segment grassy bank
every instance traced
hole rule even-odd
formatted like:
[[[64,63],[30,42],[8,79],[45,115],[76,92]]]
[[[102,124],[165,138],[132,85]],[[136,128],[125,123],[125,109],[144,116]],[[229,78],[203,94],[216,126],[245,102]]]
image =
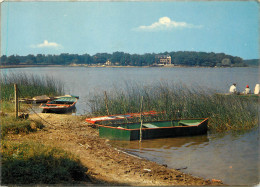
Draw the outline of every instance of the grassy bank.
[[[9,141],[16,135],[23,136],[29,133],[36,133],[44,127],[41,121],[29,119],[17,119],[10,113],[8,114],[2,114],[1,119],[1,153],[2,157],[1,162],[1,184],[8,185],[23,185],[27,184],[31,185],[42,184],[77,184],[77,183],[89,181],[85,173],[87,170],[74,155],[57,148],[43,145],[40,143],[33,141],[24,140],[20,141]]]
[[[41,129],[44,127],[41,121],[36,120],[24,119],[17,119],[13,116],[7,115],[9,116],[1,116],[1,133],[2,139],[8,134],[26,134],[31,132],[35,132],[39,129]]]
[[[72,184],[77,183],[82,180],[86,181],[85,176],[86,169],[82,166],[77,158],[71,154],[57,148],[45,146],[36,142],[25,142],[23,141],[18,143],[10,141],[10,138],[18,134],[22,136],[29,133],[35,133],[44,127],[41,121],[29,119],[16,119],[14,116],[14,104],[12,101],[14,98],[14,84],[18,84],[18,93],[19,97],[24,97],[31,98],[38,95],[43,95],[54,96],[63,94],[63,84],[49,76],[28,75],[24,73],[15,74],[10,72],[8,75],[1,74],[0,79],[1,87],[1,113],[1,152],[2,156],[1,169],[1,183],[6,185],[13,184],[17,185],[28,184]],[[28,108],[27,104],[19,103],[20,111],[24,111]]]
[[[1,100],[12,100],[14,97],[14,84],[18,84],[18,91],[19,97],[26,97],[31,98],[35,96],[42,95],[54,96],[63,94],[63,87],[64,87],[63,83],[57,80],[50,76],[39,76],[31,74],[32,75],[28,75],[24,73],[10,73],[8,74],[1,74],[0,78],[1,86]]]
[[[228,97],[221,95],[213,94],[217,92],[213,90],[205,90],[185,87],[185,85],[172,85],[165,83],[159,83],[153,86],[127,85],[125,90],[116,88],[109,92],[105,93],[94,93],[89,103],[92,113],[97,116],[136,112],[140,112],[140,107],[141,97],[143,97],[143,111],[155,110],[159,112],[166,112],[153,119],[149,118],[145,120],[170,120],[182,118],[209,118],[209,129],[217,131],[236,130],[249,129],[258,125],[258,106],[256,100],[242,99],[238,97]]]
[[[82,166],[78,159],[71,154],[62,150],[52,147],[45,146],[41,144],[29,142],[18,143],[14,143],[6,141],[2,141],[2,184],[14,184],[18,185],[25,184],[67,184],[73,184],[77,182],[86,178],[85,173],[87,169]]]

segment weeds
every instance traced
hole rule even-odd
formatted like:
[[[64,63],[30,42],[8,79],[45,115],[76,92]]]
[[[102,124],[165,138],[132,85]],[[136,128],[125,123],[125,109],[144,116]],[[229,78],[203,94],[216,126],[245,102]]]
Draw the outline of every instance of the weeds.
[[[15,111],[15,103],[10,101],[2,101],[1,99],[0,103],[0,107],[2,112],[9,113],[14,113]],[[27,113],[28,109],[28,104],[19,102],[19,106],[18,104],[19,108],[18,106],[20,112],[24,112],[26,111]]]
[[[165,83],[159,83],[152,86],[126,85],[126,90],[114,88],[112,92],[107,92],[106,100],[103,94],[94,94],[89,101],[90,108],[92,113],[97,116],[107,115],[107,110],[111,114],[120,114],[125,113],[140,112],[140,100],[143,95],[143,111],[147,111],[154,110],[163,113],[152,120],[171,120],[183,118],[209,118],[209,128],[212,130],[219,131],[234,130],[249,129],[258,125],[258,104],[253,100],[246,100],[242,98],[234,96],[229,97],[222,95],[217,95],[215,90],[208,90],[206,91],[201,89],[189,88],[184,85],[170,85],[164,82]]]
[[[36,129],[41,129],[44,127],[42,123],[40,121],[36,121],[21,119],[16,119],[15,117],[11,116],[4,116],[6,117],[1,117],[1,134],[3,139],[8,133],[12,134],[16,134],[34,132],[38,130]]]

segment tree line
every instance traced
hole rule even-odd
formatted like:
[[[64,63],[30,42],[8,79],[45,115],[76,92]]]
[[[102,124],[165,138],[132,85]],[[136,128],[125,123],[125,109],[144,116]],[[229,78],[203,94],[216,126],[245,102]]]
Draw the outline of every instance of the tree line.
[[[260,59],[252,59],[248,60],[244,60],[243,62],[248,66],[254,67],[258,67],[260,62]]]
[[[30,54],[26,56],[15,55],[7,56],[5,55],[1,56],[0,60],[1,65],[65,65],[76,64],[97,65],[101,65],[105,64],[109,60],[113,65],[126,66],[148,66],[152,65],[156,63],[158,59],[157,58],[158,55],[170,55],[172,60],[172,64],[176,65],[189,66],[203,66],[207,67],[224,66],[246,66],[242,58],[221,53],[215,53],[211,52],[209,53],[205,52],[183,51],[173,52],[155,53],[135,54],[131,54],[117,51],[111,54],[107,53],[96,53],[95,55],[83,54],[82,55],[76,54],[62,53],[58,55],[48,55],[40,54],[34,55]]]

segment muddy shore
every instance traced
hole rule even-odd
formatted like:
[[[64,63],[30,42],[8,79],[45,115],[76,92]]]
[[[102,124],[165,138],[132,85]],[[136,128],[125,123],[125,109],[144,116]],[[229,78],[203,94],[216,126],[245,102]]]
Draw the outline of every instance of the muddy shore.
[[[205,179],[182,173],[180,171],[168,168],[151,161],[146,160],[126,153],[118,148],[113,147],[109,144],[109,140],[98,138],[98,130],[84,121],[84,117],[78,116],[40,113],[39,116],[48,122],[43,122],[45,126],[44,130],[39,130],[35,133],[31,133],[26,135],[9,135],[8,138],[11,141],[15,141],[19,142],[24,141],[36,141],[46,145],[49,145],[61,148],[78,156],[81,162],[88,170],[86,174],[90,179],[92,185],[100,184],[101,185],[117,185],[140,186],[152,186],[195,185],[201,186],[204,185],[222,185],[221,181],[213,179]],[[39,119],[38,115],[30,115],[30,119]],[[83,181],[82,185],[89,185],[89,183]]]

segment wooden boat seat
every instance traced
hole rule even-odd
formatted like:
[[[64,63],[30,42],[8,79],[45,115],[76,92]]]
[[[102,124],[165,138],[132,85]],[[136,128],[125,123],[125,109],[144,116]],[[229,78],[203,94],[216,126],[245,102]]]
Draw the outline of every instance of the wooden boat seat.
[[[151,124],[145,123],[147,124],[143,124],[144,127],[149,128],[160,128],[158,126]]]
[[[180,122],[179,125],[182,126],[189,126],[198,125],[198,122],[192,123],[184,123]]]

